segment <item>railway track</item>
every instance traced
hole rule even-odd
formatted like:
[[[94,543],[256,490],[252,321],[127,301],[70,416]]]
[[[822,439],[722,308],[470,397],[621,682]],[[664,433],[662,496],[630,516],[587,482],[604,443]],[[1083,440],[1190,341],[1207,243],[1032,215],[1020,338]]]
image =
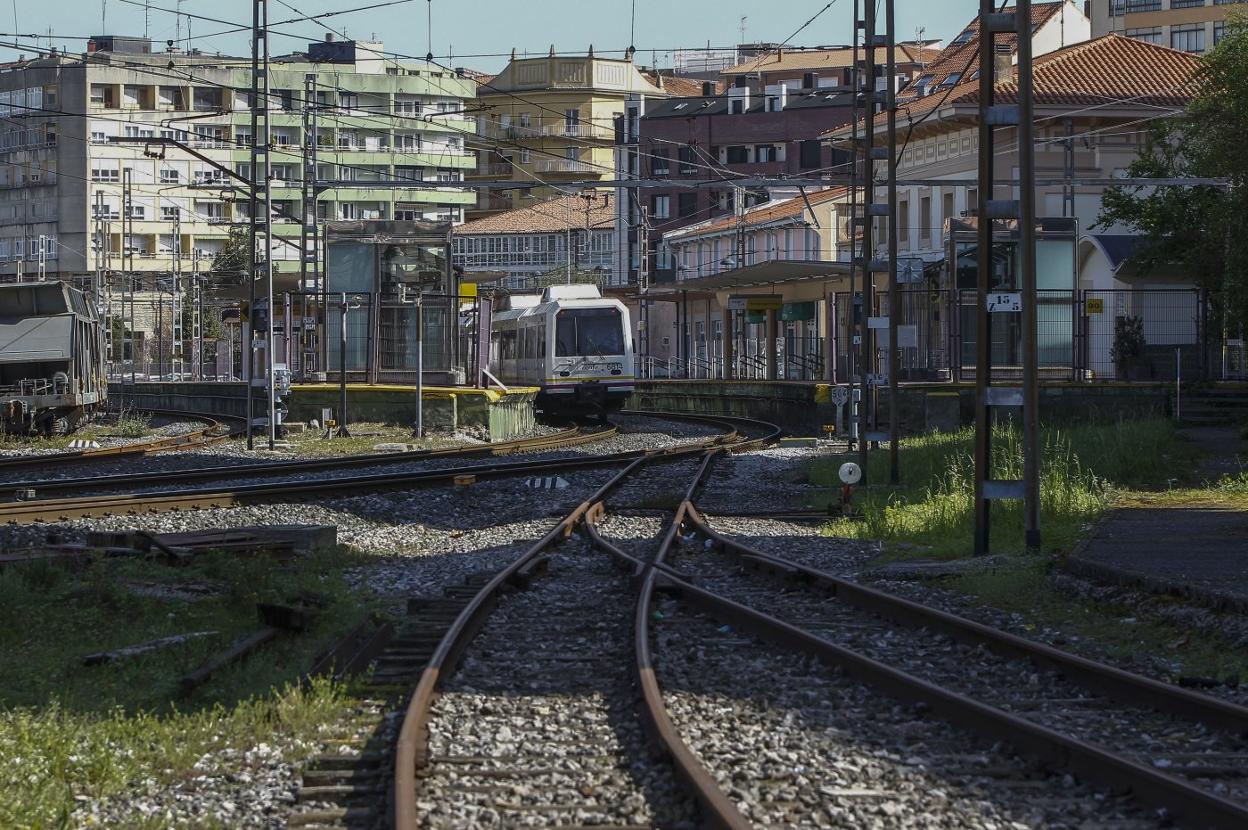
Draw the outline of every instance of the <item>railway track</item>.
[[[514,455],[567,448],[608,439],[619,433],[617,427],[611,425],[591,432],[575,425],[543,435],[486,444],[394,453],[369,453],[327,458],[265,462],[236,465],[218,465],[173,471],[156,471],[109,475],[22,481],[4,484],[10,491],[33,490],[38,494],[63,493],[150,487],[173,483],[184,484],[194,482],[282,475],[298,475],[310,473],[404,464],[418,461],[448,458],[467,458]]]
[[[414,618],[381,655],[371,679],[375,704],[388,698],[402,707],[402,726],[359,754],[324,756],[314,761],[300,799],[339,802],[295,815],[291,826],[372,826],[380,817],[379,803],[388,803],[391,826],[464,826],[477,820],[498,822],[502,798],[503,823],[543,818],[569,825],[696,827],[692,805],[667,766],[648,752],[630,702],[633,679],[625,664],[606,656],[628,646],[632,635],[628,580],[603,557],[588,555],[584,543],[567,541],[590,507],[646,470],[678,466],[701,470],[706,455],[772,441],[780,432],[771,425],[734,419],[725,435],[680,447],[638,454],[502,571],[451,589],[446,597],[414,602]],[[562,713],[578,727],[578,740],[593,735],[593,748],[584,752],[542,732],[552,708],[567,704],[565,684],[571,674],[584,706]],[[509,757],[486,756],[472,747],[501,729],[513,730]],[[429,733],[437,715],[451,710],[474,734]],[[455,816],[439,812],[437,790],[452,790],[470,802]],[[505,685],[509,678],[539,695],[516,701],[482,687]],[[438,692],[451,681],[473,693],[459,698]],[[505,648],[521,629],[520,641],[531,647]],[[558,700],[543,700],[539,691],[548,687]],[[470,657],[457,675],[454,670],[464,656]]]
[[[902,701],[918,704],[947,721],[993,741],[1004,741],[1037,761],[1155,808],[1158,814],[1193,827],[1243,828],[1248,825],[1248,708],[1143,677],[1070,654],[756,550],[714,530],[694,505],[696,485],[691,485],[649,562],[603,537],[598,528],[604,509],[598,504],[589,510],[585,527],[595,545],[629,562],[643,579],[636,617],[638,662],[654,676],[646,646],[655,638],[649,623],[662,615],[659,602],[674,599],[687,608],[788,650],[836,667]],[[661,726],[665,746],[691,779],[697,772],[697,762],[684,746],[679,732],[670,722]],[[727,804],[708,793],[700,799],[715,823],[730,825],[744,819]],[[647,697],[662,698],[657,679],[642,684]]]
[[[38,469],[54,466],[134,459],[157,453],[208,446],[228,440],[240,430],[241,426],[228,426],[225,421],[234,420],[219,416],[188,412],[163,410],[144,410],[153,415],[203,422],[203,426],[190,432],[174,436],[158,436],[123,445],[26,456],[13,456],[0,458],[0,476],[12,471]]]
[[[498,462],[432,470],[367,474],[217,487],[188,488],[182,485],[173,489],[136,493],[95,494],[54,498],[37,498],[0,504],[0,524],[18,525],[63,521],[94,517],[208,509],[285,500],[294,500],[446,484],[464,475],[482,479],[531,474],[540,474],[626,464],[650,452],[639,450],[552,460]],[[722,428],[721,434],[688,446],[725,445],[743,448],[774,439],[780,431],[772,425],[750,420],[719,416],[690,419]],[[188,480],[184,472],[167,476],[161,473],[162,481],[183,484]],[[57,490],[57,481],[34,485],[35,494]],[[94,490],[113,476],[87,480],[95,483]],[[751,437],[741,435],[741,428],[758,433]],[[230,478],[239,477],[238,468],[230,468]],[[580,436],[570,436],[572,443],[580,443]],[[527,449],[552,449],[548,444]],[[212,474],[216,478],[223,470],[218,467]],[[376,463],[375,456],[367,456],[369,463]],[[280,465],[262,465],[266,470]],[[348,467],[356,463],[348,459]]]

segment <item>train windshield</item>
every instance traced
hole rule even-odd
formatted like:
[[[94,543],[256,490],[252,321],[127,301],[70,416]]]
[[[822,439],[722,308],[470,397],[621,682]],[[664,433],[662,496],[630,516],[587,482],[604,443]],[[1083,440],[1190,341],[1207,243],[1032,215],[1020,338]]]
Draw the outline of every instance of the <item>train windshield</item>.
[[[615,308],[587,308],[583,309],[563,309],[558,312],[556,318],[556,356],[568,356],[583,355],[596,356],[621,355],[625,351],[620,311]]]

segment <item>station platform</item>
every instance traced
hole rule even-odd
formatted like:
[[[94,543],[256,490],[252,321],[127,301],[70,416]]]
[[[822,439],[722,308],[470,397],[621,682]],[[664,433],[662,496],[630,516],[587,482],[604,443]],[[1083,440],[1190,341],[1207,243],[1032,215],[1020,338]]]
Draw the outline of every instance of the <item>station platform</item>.
[[[739,415],[774,422],[792,433],[803,435],[820,435],[824,425],[836,423],[837,407],[832,401],[833,384],[817,381],[721,380],[715,379],[654,379],[637,381],[629,408],[660,411]],[[1162,383],[1041,383],[1041,419],[1055,421],[1102,420],[1167,416],[1174,385]],[[974,423],[974,383],[932,382],[902,382],[899,386],[899,427],[904,434],[952,430]],[[888,388],[879,389],[881,407],[887,407]]]
[[[528,433],[535,425],[534,402],[538,390],[534,388],[511,388],[507,392],[463,387],[425,386],[423,392],[425,429],[444,433],[468,428],[488,433],[491,440],[506,440]],[[246,403],[246,385],[242,382],[142,382],[127,384],[113,382],[109,387],[111,404],[133,407],[206,413],[244,418]],[[417,414],[414,386],[347,384],[348,422],[413,423]],[[336,417],[340,399],[340,386],[331,384],[294,384],[286,400],[290,421],[320,420],[324,408],[332,409]]]

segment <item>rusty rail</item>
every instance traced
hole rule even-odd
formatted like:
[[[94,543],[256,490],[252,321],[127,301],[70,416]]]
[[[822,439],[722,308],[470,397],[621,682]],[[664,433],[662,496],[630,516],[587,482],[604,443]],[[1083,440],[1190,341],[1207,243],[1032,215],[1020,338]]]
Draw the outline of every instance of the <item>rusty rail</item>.
[[[304,473],[396,464],[439,458],[502,456],[541,450],[559,449],[604,440],[617,434],[617,427],[613,426],[597,432],[584,432],[578,427],[571,427],[552,434],[475,446],[465,446],[397,453],[376,453],[349,455],[340,457],[268,462],[239,465],[221,465],[169,472],[154,472],[5,483],[3,487],[15,490],[33,489],[41,493],[64,493],[84,489],[144,487],[173,482],[183,484],[188,482],[240,477]]]
[[[123,445],[27,456],[15,456],[0,458],[0,473],[12,470],[37,469],[52,465],[84,463],[142,457],[153,453],[183,449],[190,447],[206,446],[226,440],[238,431],[227,427],[213,415],[165,410],[143,410],[149,414],[203,421],[204,427],[178,436],[159,436]]]
[[[1155,769],[937,685],[833,643],[792,624],[697,587],[671,569],[664,569],[662,587],[706,613],[783,646],[840,666],[860,680],[880,686],[898,698],[930,704],[937,715],[995,740],[1005,740],[1020,750],[1112,788],[1126,788],[1143,801],[1192,823],[1227,829],[1248,827],[1248,807]],[[1248,708],[1137,675],[1041,644],[753,549],[711,529],[692,503],[683,512],[690,526],[750,567],[769,571],[794,582],[826,590],[854,606],[905,625],[930,627],[959,640],[983,645],[1011,657],[1021,657],[1060,671],[1073,681],[1122,701],[1137,703],[1238,733],[1248,732]]]
[[[705,452],[697,473],[687,488],[681,503],[666,529],[653,560],[649,563],[627,553],[598,533],[597,523],[605,514],[605,505],[600,499],[587,511],[584,529],[591,543],[633,570],[640,582],[634,620],[634,671],[643,701],[643,723],[652,740],[671,761],[676,772],[690,788],[699,805],[704,826],[734,830],[744,830],[752,825],[685,743],[667,711],[651,653],[649,627],[657,585],[669,574],[666,558],[682,527],[693,496],[708,478],[712,464],[723,448],[711,448]]]

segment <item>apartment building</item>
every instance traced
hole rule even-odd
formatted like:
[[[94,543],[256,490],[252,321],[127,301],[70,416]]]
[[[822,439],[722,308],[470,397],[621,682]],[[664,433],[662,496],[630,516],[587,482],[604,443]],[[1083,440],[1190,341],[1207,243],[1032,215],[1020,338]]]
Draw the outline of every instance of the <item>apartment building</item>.
[[[979,75],[979,21],[977,17],[966,26],[933,61],[929,62],[898,99],[903,101],[934,94],[942,94],[962,82],[976,79]],[[1058,2],[1036,3],[1031,6],[1033,58],[1088,40],[1092,33],[1092,25],[1081,4],[1068,0]],[[999,59],[1008,59],[1012,66],[1017,62],[1017,35],[1009,33],[997,37],[995,42]],[[1005,12],[1013,11],[1013,7],[1006,7]]]
[[[1098,227],[1104,185],[1080,181],[1118,177],[1137,158],[1152,119],[1181,113],[1191,96],[1198,59],[1192,54],[1113,34],[1057,50],[1036,59],[1033,76],[1035,103],[1035,162],[1038,175],[1059,179],[1069,170],[1070,184],[1049,184],[1036,190],[1036,213],[1045,227],[1038,256],[1038,287],[1048,294],[1041,310],[1041,360],[1068,369],[1073,364],[1100,377],[1114,377],[1112,350],[1117,322],[1127,317],[1141,317],[1149,343],[1167,348],[1159,370],[1173,372],[1174,346],[1194,343],[1201,311],[1190,274],[1140,272],[1129,260],[1137,240],[1129,229]],[[899,178],[932,182],[899,188],[897,238],[900,258],[922,261],[917,273],[926,285],[950,298],[975,288],[974,229],[978,190],[960,183],[940,184],[940,180],[974,180],[978,169],[978,81],[966,81],[941,94],[918,99],[899,109],[898,129],[913,132],[899,161]],[[952,343],[951,325],[962,329],[949,360],[972,366],[973,306],[945,316],[937,326]],[[996,170],[1017,170],[1016,145],[1010,130],[997,130]],[[875,220],[876,257],[884,255],[889,229],[885,218]],[[995,100],[1009,102],[1017,90],[1015,79],[998,81]],[[1017,186],[996,186],[991,199],[1019,199]],[[1007,261],[997,279],[1009,287],[1017,270]],[[849,141],[848,127],[829,134],[836,144]],[[951,244],[959,249],[956,268],[950,262]],[[884,128],[883,115],[873,123],[878,134]],[[1097,300],[1089,308],[1082,298]],[[1186,357],[1197,360],[1196,349]]]
[[[791,91],[806,90],[848,91],[852,88],[855,57],[855,50],[848,46],[805,49],[776,45],[721,71],[720,75],[731,86],[750,89],[754,94],[763,94],[770,88],[786,85]],[[897,42],[895,51],[896,83],[899,88],[918,76],[941,52],[939,41]],[[887,49],[878,46],[874,56],[880,88],[886,88],[882,81],[886,65]],[[856,54],[859,61],[865,60],[865,49],[859,48]]]
[[[794,90],[779,83],[760,96],[747,87],[732,87],[717,95],[713,85],[705,81],[705,95],[654,100],[638,99],[629,103],[629,117],[621,148],[621,177],[639,176],[660,184],[629,192],[619,203],[617,250],[626,258],[616,269],[622,285],[637,284],[639,229],[645,223],[652,281],[674,280],[675,263],[664,240],[667,232],[737,212],[739,200],[743,209],[772,200],[774,194],[762,188],[740,188],[730,181],[741,176],[798,176],[812,178],[832,175],[849,156],[818,138],[831,125],[848,123],[852,116],[852,94],[808,87]],[[714,186],[690,186],[696,182],[719,182]]]
[[[466,281],[491,283],[512,291],[530,291],[539,287],[540,277],[556,278],[570,270],[582,278],[594,275],[602,285],[610,282],[610,270],[614,264],[614,196],[609,192],[586,191],[580,194],[564,196],[472,220],[456,228],[453,238],[453,263],[463,269]]]
[[[615,123],[631,95],[663,98],[669,94],[645,77],[631,59],[611,59],[593,55],[556,55],[553,50],[543,57],[513,57],[501,73],[477,89],[478,120],[477,141],[482,148],[480,163],[473,174],[478,181],[498,180],[532,182],[532,189],[483,193],[472,217],[523,206],[528,199],[543,201],[559,195],[558,185],[572,180],[613,179]]]
[[[1114,33],[1187,52],[1202,53],[1217,45],[1224,35],[1227,17],[1231,9],[1242,0],[1090,0],[1093,37]]]
[[[0,279],[41,271],[51,278],[86,278],[96,267],[145,275],[207,271],[232,228],[250,222],[245,180],[251,180],[250,59],[177,52],[154,53],[146,38],[93,37],[82,54],[55,53],[0,68]],[[317,124],[315,177],[332,185],[318,194],[317,220],[459,220],[474,197],[462,187],[463,173],[476,163],[465,141],[475,124],[464,112],[476,89],[470,81],[433,65],[385,59],[381,44],[326,40],[302,52],[273,58],[270,74],[274,224],[272,254],[279,276],[298,272],[302,209],[305,84],[312,83]],[[417,181],[412,187],[368,186],[397,179]],[[190,149],[155,142],[171,138]]]

